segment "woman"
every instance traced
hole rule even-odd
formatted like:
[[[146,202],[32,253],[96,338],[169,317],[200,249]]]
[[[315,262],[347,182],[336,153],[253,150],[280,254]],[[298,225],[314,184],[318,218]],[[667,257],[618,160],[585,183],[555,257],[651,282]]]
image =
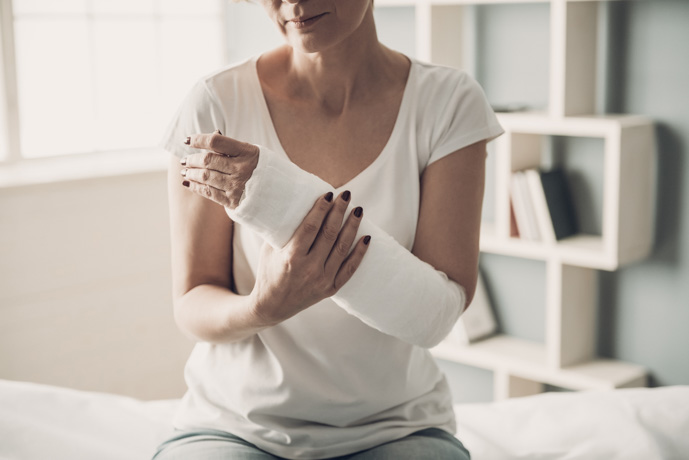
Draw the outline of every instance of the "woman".
[[[174,155],[169,176],[175,318],[179,328],[197,342],[184,373],[189,388],[174,419],[175,433],[159,448],[156,459],[251,458],[462,459],[470,456],[454,435],[455,425],[448,384],[427,350],[444,337],[472,298],[477,276],[479,227],[483,192],[486,142],[503,132],[478,85],[460,71],[421,63],[382,46],[376,37],[372,0],[260,0],[286,40],[285,46],[204,77],[191,91],[161,145]]]

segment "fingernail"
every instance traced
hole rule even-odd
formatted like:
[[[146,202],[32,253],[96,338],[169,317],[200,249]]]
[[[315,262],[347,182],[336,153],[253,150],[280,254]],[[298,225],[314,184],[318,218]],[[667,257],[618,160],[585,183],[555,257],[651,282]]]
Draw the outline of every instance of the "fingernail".
[[[328,192],[325,196],[325,200],[329,202],[331,202],[333,197],[333,193],[332,192]]]
[[[216,128],[215,133],[222,135],[222,133],[218,128],[217,130]]]
[[[184,139],[184,144],[189,145],[190,145],[190,141],[191,141],[190,137],[186,137],[185,141]]]
[[[353,213],[357,218],[359,218],[361,217],[363,212],[363,208],[361,207],[356,207]]]
[[[185,168],[181,170],[181,175],[184,176],[185,176],[187,172],[187,168]]]
[[[186,187],[189,187],[190,183],[190,182],[185,180],[185,181],[182,182],[182,185]]]
[[[346,190],[342,195],[342,199],[346,202],[348,202],[351,196],[351,195],[350,191]]]
[[[185,157],[180,159],[180,164],[182,165],[186,165],[187,161],[187,158]]]
[[[364,237],[363,241],[365,245],[368,245],[371,239],[371,236],[368,236],[368,235]]]

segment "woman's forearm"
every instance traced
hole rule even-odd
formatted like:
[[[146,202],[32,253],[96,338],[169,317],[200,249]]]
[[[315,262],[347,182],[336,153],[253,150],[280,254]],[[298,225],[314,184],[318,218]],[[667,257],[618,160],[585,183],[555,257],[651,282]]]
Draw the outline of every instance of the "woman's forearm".
[[[357,238],[365,234],[373,236],[367,253],[353,277],[332,298],[338,305],[367,324],[385,333],[422,347],[431,347],[440,342],[449,332],[466,305],[466,296],[463,288],[444,274],[415,256],[385,232],[364,217]],[[232,219],[255,231],[274,247],[281,249],[290,238],[306,213],[320,195],[332,188],[327,183],[267,149],[261,148],[257,167],[246,186],[244,195],[236,209],[226,209]]]
[[[214,343],[226,343],[240,341],[257,333],[270,325],[256,316],[253,311],[251,297],[239,295],[224,287],[208,284],[203,284],[195,287],[175,301],[174,312],[175,321],[180,329],[193,340]]]

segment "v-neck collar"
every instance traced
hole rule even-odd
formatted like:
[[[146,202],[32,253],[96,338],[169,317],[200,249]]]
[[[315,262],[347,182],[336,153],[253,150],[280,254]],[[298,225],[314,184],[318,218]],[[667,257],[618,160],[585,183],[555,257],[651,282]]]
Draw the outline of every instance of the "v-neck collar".
[[[415,78],[417,62],[412,58],[406,56],[411,62],[409,71],[402,98],[391,134],[382,150],[372,162],[348,181],[335,189],[338,192],[347,188],[364,177],[371,174],[394,150],[393,146],[404,123],[404,119],[408,116],[408,107]],[[251,59],[253,78],[253,83],[260,99],[261,115],[268,128],[268,134],[271,138],[272,145],[276,146],[277,153],[292,161],[287,154],[281,143],[271,116],[258,74],[257,65],[257,61],[262,56],[258,55]]]

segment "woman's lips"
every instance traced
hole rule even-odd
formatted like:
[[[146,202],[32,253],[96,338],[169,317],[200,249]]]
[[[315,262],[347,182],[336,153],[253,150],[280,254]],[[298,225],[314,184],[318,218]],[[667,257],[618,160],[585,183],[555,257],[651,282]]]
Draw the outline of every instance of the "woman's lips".
[[[288,23],[292,24],[295,28],[300,29],[308,27],[315,23],[328,13],[321,13],[321,14],[309,17],[308,16],[304,16],[292,19]]]

